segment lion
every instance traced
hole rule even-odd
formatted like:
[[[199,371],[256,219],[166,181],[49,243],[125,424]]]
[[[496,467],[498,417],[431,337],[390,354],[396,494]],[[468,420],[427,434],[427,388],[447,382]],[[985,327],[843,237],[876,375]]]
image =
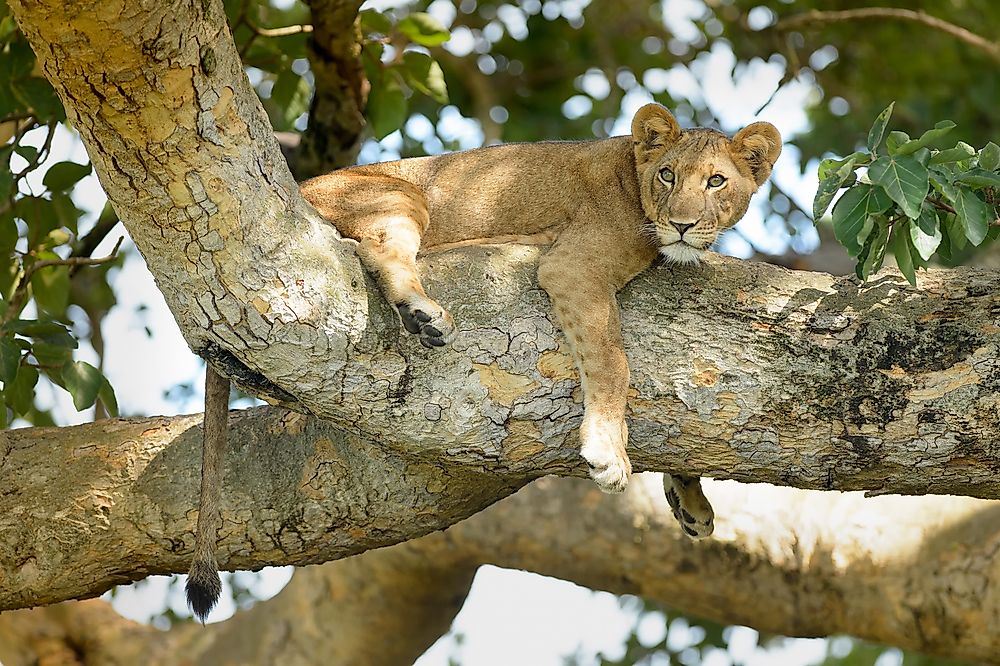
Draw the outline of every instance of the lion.
[[[517,241],[548,245],[538,267],[538,281],[551,300],[557,322],[569,344],[583,387],[584,413],[579,432],[580,452],[601,491],[616,493],[625,490],[632,470],[627,452],[626,397],[629,379],[616,298],[617,292],[661,255],[672,262],[695,263],[706,253],[721,231],[734,225],[746,212],[752,195],[767,179],[782,147],[779,131],[767,122],[753,122],[730,138],[716,130],[701,128],[683,130],[671,113],[659,104],[647,104],[634,115],[630,135],[590,141],[511,144],[342,169],[302,183],[301,193],[342,235],[358,242],[356,254],[399,314],[403,328],[430,349],[446,346],[457,331],[450,314],[424,291],[416,265],[418,252],[471,242]],[[715,516],[696,476],[663,475],[667,499],[684,532],[695,539],[711,535]],[[204,536],[199,524],[199,545],[188,586],[190,599],[217,593],[204,571],[214,568],[208,531]]]

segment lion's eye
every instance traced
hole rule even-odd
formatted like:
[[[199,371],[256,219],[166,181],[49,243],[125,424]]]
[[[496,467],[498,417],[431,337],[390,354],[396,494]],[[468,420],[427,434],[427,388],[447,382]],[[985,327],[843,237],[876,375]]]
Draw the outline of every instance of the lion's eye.
[[[658,175],[659,180],[665,184],[671,184],[674,182],[675,178],[674,172],[669,167],[665,167],[659,170]]]
[[[715,174],[710,177],[707,182],[709,187],[716,188],[722,186],[726,182],[726,178],[720,174]]]

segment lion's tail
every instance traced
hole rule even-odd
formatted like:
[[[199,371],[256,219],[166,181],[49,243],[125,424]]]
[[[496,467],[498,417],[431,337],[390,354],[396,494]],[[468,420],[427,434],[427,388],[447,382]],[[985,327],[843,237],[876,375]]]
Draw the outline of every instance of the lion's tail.
[[[223,479],[223,460],[227,439],[230,381],[215,372],[209,364],[206,375],[205,408],[203,430],[202,475],[195,550],[186,585],[187,602],[197,618],[203,623],[221,595],[221,585],[215,553],[220,517],[221,496]]]

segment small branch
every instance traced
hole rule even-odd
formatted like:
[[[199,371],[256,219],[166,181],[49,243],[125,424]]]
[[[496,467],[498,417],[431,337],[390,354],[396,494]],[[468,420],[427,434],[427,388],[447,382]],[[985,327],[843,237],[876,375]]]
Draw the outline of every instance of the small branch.
[[[37,261],[27,268],[24,277],[25,281],[29,279],[33,273],[40,269],[52,266],[84,266],[97,265],[109,262],[116,258],[119,249],[124,238],[122,235],[118,240],[110,254],[103,257],[72,257],[64,259],[58,259]]]
[[[109,255],[97,258],[87,257],[72,257],[64,259],[57,259],[36,261],[25,270],[3,316],[2,325],[6,324],[18,316],[27,298],[27,292],[31,276],[36,272],[41,269],[53,266],[68,266],[72,267],[96,265],[106,263],[113,260],[117,254],[124,237],[120,237]]]
[[[898,8],[871,7],[842,11],[825,11],[815,10],[792,16],[776,23],[772,29],[782,31],[787,31],[821,24],[859,20],[882,19],[908,21],[917,23],[946,33],[985,53],[995,60],[1000,61],[1000,44],[985,38],[966,29],[920,11]]]
[[[293,25],[275,28],[264,28],[257,26],[247,19],[243,22],[249,28],[258,36],[269,38],[288,36],[297,34],[313,32],[313,26],[309,24]]]
[[[946,203],[942,200],[938,198],[932,198],[928,197],[927,201],[936,208],[943,211],[947,212],[951,214],[957,214],[957,211],[950,205]]]

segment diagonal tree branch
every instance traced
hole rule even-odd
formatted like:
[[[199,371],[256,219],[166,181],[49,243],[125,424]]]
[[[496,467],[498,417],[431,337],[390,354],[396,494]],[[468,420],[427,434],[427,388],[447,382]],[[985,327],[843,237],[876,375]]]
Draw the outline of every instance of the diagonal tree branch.
[[[922,11],[902,8],[869,7],[838,11],[830,11],[814,10],[793,15],[779,21],[771,28],[780,31],[795,30],[830,23],[864,20],[893,20],[914,22],[948,34],[984,53],[995,60],[1000,61],[1000,42],[992,41],[964,28],[928,14]]]

